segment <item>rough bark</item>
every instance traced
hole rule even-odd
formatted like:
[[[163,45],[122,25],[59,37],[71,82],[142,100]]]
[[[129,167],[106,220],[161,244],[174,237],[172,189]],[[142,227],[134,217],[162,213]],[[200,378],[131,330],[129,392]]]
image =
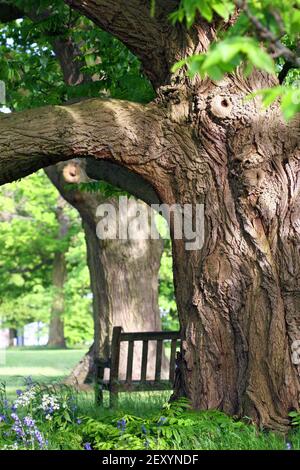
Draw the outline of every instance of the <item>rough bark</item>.
[[[118,214],[118,199],[114,197],[106,200],[101,193],[89,193],[77,190],[67,190],[63,174],[68,173],[68,180],[72,179],[72,175],[80,178],[81,169],[78,162],[70,162],[67,166],[49,167],[45,172],[58,189],[63,197],[74,207],[78,210],[82,219],[86,238],[87,256],[93,295],[94,329],[94,345],[87,355],[73,371],[70,381],[83,382],[92,374],[94,365],[94,357],[99,358],[105,362],[109,359],[112,330],[113,326],[122,326],[125,331],[161,331],[161,322],[158,304],[158,273],[163,247],[162,240],[102,240],[97,237],[96,230],[98,219],[96,215],[96,208],[103,203],[113,204]],[[140,377],[142,344],[136,343],[134,353],[134,380]],[[148,378],[154,378],[156,352],[155,343],[149,345]],[[121,350],[120,373],[120,378],[124,378],[124,374],[126,370],[127,356],[125,348]],[[162,374],[166,373],[167,365],[165,359]],[[128,214],[130,218],[130,203]]]
[[[217,408],[239,416],[247,415],[264,426],[285,430],[289,410],[299,407],[300,382],[299,365],[293,359],[294,341],[300,339],[299,293],[300,289],[299,228],[299,117],[288,123],[283,122],[277,102],[266,110],[262,109],[258,100],[244,101],[248,93],[275,83],[273,78],[257,72],[246,78],[239,72],[219,82],[204,80],[193,83],[180,77],[160,79],[151,58],[152,42],[149,46],[149,67],[154,70],[153,82],[170,84],[158,90],[156,102],[146,106],[113,101],[103,102],[95,100],[68,107],[47,108],[1,118],[0,153],[1,183],[11,181],[47,164],[56,163],[62,154],[62,159],[85,156],[122,166],[138,175],[151,184],[159,199],[168,204],[205,203],[205,237],[203,249],[196,251],[186,251],[184,241],[173,239],[174,271],[175,287],[182,332],[181,389],[176,390],[177,395],[184,393],[190,398],[194,407],[204,409]],[[210,32],[199,23],[194,29],[201,36],[188,32],[179,48],[181,56],[185,44],[191,39],[191,45],[185,48],[186,54],[210,42]],[[104,9],[97,11],[96,3],[86,0],[77,7],[92,17],[87,9],[94,8],[93,20],[108,30],[100,15],[109,16]],[[121,25],[113,21],[117,31],[110,30],[124,41]],[[135,51],[144,60],[137,47]],[[136,23],[141,17],[136,13]]]
[[[64,308],[64,286],[67,274],[65,252],[63,251],[56,251],[54,255],[52,280],[53,278],[54,295],[50,318],[48,346],[52,347],[65,348],[66,346],[64,334],[64,322],[63,318]],[[60,240],[67,235],[69,228],[69,219],[65,212],[65,208],[66,204],[63,198],[59,196],[56,211],[56,215],[59,226],[59,230],[58,239]]]

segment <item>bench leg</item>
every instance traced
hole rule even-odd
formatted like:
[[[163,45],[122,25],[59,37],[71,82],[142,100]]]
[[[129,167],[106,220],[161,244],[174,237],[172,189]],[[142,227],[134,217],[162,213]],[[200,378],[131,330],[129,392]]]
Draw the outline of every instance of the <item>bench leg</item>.
[[[102,386],[97,383],[95,385],[95,402],[96,406],[103,406],[103,393]]]
[[[98,360],[95,365],[95,384],[94,388],[95,396],[95,405],[98,406],[103,406],[103,386],[104,372],[105,366],[103,362],[104,361]]]
[[[118,407],[118,391],[113,388],[111,388],[110,391],[110,408],[114,409]]]

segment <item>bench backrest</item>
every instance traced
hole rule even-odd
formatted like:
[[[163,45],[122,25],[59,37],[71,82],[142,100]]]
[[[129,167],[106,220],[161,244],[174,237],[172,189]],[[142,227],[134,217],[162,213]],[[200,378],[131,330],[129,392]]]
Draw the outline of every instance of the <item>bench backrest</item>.
[[[175,374],[177,351],[180,340],[180,332],[175,332],[169,331],[141,332],[131,333],[123,332],[122,327],[114,327],[113,331],[111,349],[111,359],[107,362],[100,360],[96,361],[95,375],[95,398],[97,404],[103,405],[103,390],[109,390],[110,394],[110,406],[113,407],[118,403],[118,392],[133,391],[162,390],[173,389]],[[132,380],[133,371],[134,344],[137,340],[143,342],[140,380]],[[152,380],[147,379],[148,351],[149,341],[156,341],[156,351],[155,374]],[[120,351],[122,342],[128,342],[128,347],[127,362],[125,374],[125,380],[119,380]],[[161,374],[164,355],[164,350],[163,346],[164,342],[171,342],[169,367],[167,379],[162,379]],[[104,368],[110,368],[110,377],[108,382],[103,380],[104,374]]]
[[[180,332],[174,332],[164,331],[156,332],[141,332],[131,333],[123,332],[121,327],[114,327],[113,332],[111,352],[110,383],[112,387],[116,387],[118,391],[133,390],[161,389],[168,388],[169,384],[173,385],[175,374],[175,366],[177,345],[180,338]],[[142,351],[141,372],[141,377],[139,381],[133,381],[132,376],[134,349],[134,345],[135,341],[142,341],[143,345]],[[148,345],[150,341],[157,341],[155,371],[155,376],[153,380],[147,380]],[[170,356],[169,375],[167,380],[162,380],[161,375],[163,355],[163,344],[166,340],[171,342]],[[120,344],[123,342],[128,342],[128,349],[126,373],[126,379],[120,382],[119,378]]]

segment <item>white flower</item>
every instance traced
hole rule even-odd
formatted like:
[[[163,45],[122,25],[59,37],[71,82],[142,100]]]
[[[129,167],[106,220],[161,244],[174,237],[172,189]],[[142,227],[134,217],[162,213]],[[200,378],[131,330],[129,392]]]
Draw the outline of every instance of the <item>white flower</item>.
[[[0,449],[3,450],[18,450],[18,444],[16,443],[9,445],[5,445]]]
[[[60,405],[58,401],[57,397],[53,396],[50,395],[45,393],[42,397],[42,401],[40,407],[43,411],[48,412],[48,416],[51,413],[60,409]]]
[[[34,387],[30,388],[32,389],[27,390],[20,395],[18,397],[14,402],[13,404],[15,408],[25,407],[27,406],[35,399],[36,395],[36,391]]]

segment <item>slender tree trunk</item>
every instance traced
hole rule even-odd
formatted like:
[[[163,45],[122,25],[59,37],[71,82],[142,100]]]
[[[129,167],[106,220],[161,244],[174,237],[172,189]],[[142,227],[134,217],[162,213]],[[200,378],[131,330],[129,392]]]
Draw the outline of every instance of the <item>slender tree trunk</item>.
[[[10,347],[14,346],[14,341],[17,336],[17,330],[14,328],[9,328],[9,345]]]
[[[64,301],[64,286],[66,279],[67,272],[66,271],[65,251],[57,251],[54,256],[53,271],[52,279],[53,277],[54,296],[51,310],[51,314],[49,328],[49,335],[48,346],[53,347],[65,348],[66,346],[64,334],[64,322],[63,317],[65,304]],[[62,197],[59,197],[57,206],[56,215],[59,225],[59,239],[60,239],[66,236],[69,228],[69,220],[64,211],[65,203]]]

